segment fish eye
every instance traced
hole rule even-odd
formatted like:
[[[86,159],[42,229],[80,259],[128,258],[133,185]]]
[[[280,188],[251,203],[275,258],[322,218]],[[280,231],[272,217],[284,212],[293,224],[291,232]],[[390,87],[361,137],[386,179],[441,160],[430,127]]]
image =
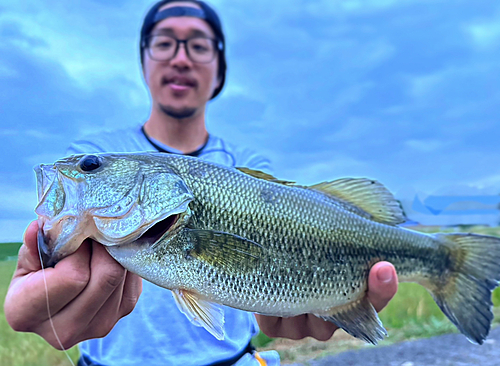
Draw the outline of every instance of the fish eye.
[[[101,165],[101,161],[98,156],[94,155],[85,155],[80,161],[79,166],[82,171],[89,172],[94,170],[100,167]]]

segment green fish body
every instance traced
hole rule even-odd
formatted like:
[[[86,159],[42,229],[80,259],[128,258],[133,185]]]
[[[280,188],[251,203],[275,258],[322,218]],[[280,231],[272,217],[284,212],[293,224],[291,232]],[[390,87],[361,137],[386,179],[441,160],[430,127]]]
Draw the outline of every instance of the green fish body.
[[[491,292],[500,281],[500,238],[470,234],[424,234],[398,227],[405,219],[401,207],[387,189],[374,180],[347,178],[306,187],[279,180],[267,174],[247,169],[232,169],[191,157],[151,153],[131,154],[103,154],[70,156],[51,165],[36,167],[40,202],[36,210],[42,227],[39,240],[49,264],[71,254],[85,238],[89,237],[105,245],[109,253],[127,269],[160,286],[172,290],[180,310],[195,324],[204,327],[220,340],[224,337],[223,305],[267,315],[288,317],[310,313],[334,323],[356,337],[375,344],[387,333],[366,296],[368,272],[374,263],[384,260],[394,264],[401,281],[417,282],[426,287],[447,316],[471,342],[482,343],[488,334],[492,318]]]

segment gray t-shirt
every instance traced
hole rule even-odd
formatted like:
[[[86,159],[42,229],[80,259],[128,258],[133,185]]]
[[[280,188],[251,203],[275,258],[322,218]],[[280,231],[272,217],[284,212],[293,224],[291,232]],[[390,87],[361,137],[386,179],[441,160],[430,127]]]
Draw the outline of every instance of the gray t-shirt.
[[[150,137],[146,137],[142,130],[142,125],[131,128],[104,132],[87,136],[83,139],[78,140],[72,143],[68,149],[68,153],[73,154],[80,153],[103,152],[124,152],[147,151],[158,151],[158,148],[173,153],[182,153]],[[261,170],[266,172],[270,172],[270,161],[252,150],[229,143],[218,137],[210,135],[206,144],[199,149],[197,156],[202,159],[213,162],[232,167],[247,167],[253,169]]]
[[[219,341],[204,329],[193,325],[177,308],[171,292],[143,280],[143,291],[133,312],[120,320],[109,334],[104,338],[85,341],[80,344],[80,351],[98,365],[115,366],[134,366],[138,365],[151,366],[177,365],[188,366],[206,365],[232,358],[246,347],[252,336],[257,335],[258,327],[253,314],[225,307],[225,325],[226,337],[223,341]],[[180,152],[145,136],[140,125],[133,128],[99,133],[74,142],[70,146],[67,152],[73,154],[103,152],[126,152],[166,150],[175,153]],[[269,172],[270,161],[251,150],[236,146],[214,136],[210,136],[206,144],[197,151],[197,156],[202,159],[233,167],[246,167]],[[268,366],[279,365],[279,357],[275,351],[260,354],[268,361]],[[245,354],[236,365],[241,366],[255,366],[260,364],[249,354]]]

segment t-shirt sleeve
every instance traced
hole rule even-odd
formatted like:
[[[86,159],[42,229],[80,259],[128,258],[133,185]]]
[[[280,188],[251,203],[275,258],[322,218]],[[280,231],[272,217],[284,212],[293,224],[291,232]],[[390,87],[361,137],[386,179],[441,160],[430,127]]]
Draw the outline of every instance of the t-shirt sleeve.
[[[247,167],[251,169],[259,170],[270,174],[272,170],[271,169],[271,164],[270,160],[261,155],[257,154],[252,154],[249,158],[247,163],[246,166]]]
[[[265,172],[265,173],[272,174],[271,163],[269,159],[262,155],[250,149],[241,149],[236,155],[236,162],[235,167],[244,167]]]
[[[106,152],[104,148],[95,143],[89,142],[91,141],[82,140],[78,140],[71,143],[66,151],[68,155],[69,154],[95,153],[101,153]]]

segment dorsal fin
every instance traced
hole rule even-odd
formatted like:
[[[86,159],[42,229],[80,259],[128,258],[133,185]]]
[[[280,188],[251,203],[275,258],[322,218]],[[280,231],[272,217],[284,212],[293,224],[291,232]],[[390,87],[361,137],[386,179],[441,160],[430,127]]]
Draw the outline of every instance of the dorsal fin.
[[[344,178],[333,181],[321,183],[308,187],[334,197],[344,203],[348,210],[359,215],[381,223],[392,225],[396,225],[406,221],[406,218],[400,204],[388,190],[380,183],[374,180],[363,178]]]
[[[271,175],[267,173],[261,171],[248,168],[244,167],[237,167],[235,168],[243,173],[244,173],[256,178],[263,179],[268,181],[285,185],[290,186],[295,184],[295,182],[294,182],[283,180],[278,179]]]

